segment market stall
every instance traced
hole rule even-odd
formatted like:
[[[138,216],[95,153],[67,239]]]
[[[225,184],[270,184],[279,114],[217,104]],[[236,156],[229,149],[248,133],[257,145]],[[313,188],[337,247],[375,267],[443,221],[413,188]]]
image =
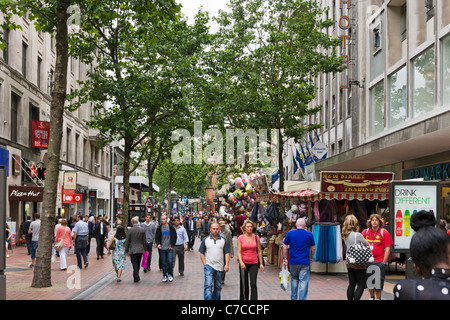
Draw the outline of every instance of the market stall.
[[[360,223],[360,230],[365,229],[369,215],[374,212],[380,213],[388,225],[389,221],[388,201],[389,197],[389,184],[393,179],[393,173],[379,172],[321,172],[321,181],[309,182],[304,182],[288,185],[287,191],[275,193],[274,198],[280,202],[284,201],[285,207],[289,209],[300,206],[307,208],[294,217],[285,219],[286,228],[284,228],[285,235],[294,222],[294,218],[306,217],[308,229],[314,234],[316,245],[316,251],[311,269],[314,272],[346,272],[341,233],[341,227],[346,215],[351,214],[355,215]]]

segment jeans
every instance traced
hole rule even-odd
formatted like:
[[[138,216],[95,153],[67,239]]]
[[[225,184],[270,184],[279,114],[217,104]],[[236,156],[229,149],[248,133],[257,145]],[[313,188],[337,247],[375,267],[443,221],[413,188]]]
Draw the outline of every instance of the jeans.
[[[81,258],[82,256],[85,264],[88,262],[86,250],[87,244],[87,236],[82,236],[78,235],[76,238],[75,244],[76,248],[77,264],[80,269],[82,269],[82,263]]]
[[[38,245],[38,241],[31,241],[31,259],[35,259],[36,257],[36,252]]]
[[[291,300],[297,300],[297,295],[299,300],[306,300],[310,275],[310,265],[290,265],[291,289]]]
[[[221,297],[222,281],[223,272],[216,270],[210,266],[206,264],[204,267],[204,275],[205,279],[204,284],[204,300],[220,300]]]
[[[165,250],[161,249],[160,251],[160,255],[162,260],[163,276],[173,275],[173,249],[167,249]]]

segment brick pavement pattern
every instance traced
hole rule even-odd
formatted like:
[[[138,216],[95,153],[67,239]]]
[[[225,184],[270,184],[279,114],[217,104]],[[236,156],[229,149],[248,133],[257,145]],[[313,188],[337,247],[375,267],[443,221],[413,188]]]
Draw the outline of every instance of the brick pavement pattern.
[[[122,282],[117,282],[110,255],[105,255],[104,259],[97,260],[95,253],[95,240],[92,240],[89,258],[89,265],[87,269],[76,269],[76,257],[71,249],[68,258],[68,271],[59,271],[59,257],[52,265],[52,287],[46,288],[31,288],[33,269],[27,268],[31,260],[25,247],[17,247],[6,261],[6,294],[7,300],[108,300],[112,299],[131,300],[203,300],[204,273],[198,250],[200,240],[196,238],[194,251],[185,252],[185,271],[183,277],[178,274],[178,260],[175,265],[173,282],[162,283],[162,273],[159,269],[157,248],[153,250],[151,271],[144,274],[141,268],[140,274],[141,280],[138,284],[133,282],[131,262],[128,256],[126,266],[122,276]],[[307,300],[346,300],[347,274],[325,274],[311,273]],[[284,292],[279,285],[279,270],[276,265],[266,264],[265,273],[258,272],[258,299],[267,301],[274,300],[290,300],[290,287]],[[222,300],[239,300],[239,275],[236,255],[230,263],[230,270],[226,275],[225,283],[222,288]],[[385,289],[381,299],[392,300],[392,292]],[[366,289],[361,300],[366,300],[370,297]],[[233,243],[236,247],[236,237]]]

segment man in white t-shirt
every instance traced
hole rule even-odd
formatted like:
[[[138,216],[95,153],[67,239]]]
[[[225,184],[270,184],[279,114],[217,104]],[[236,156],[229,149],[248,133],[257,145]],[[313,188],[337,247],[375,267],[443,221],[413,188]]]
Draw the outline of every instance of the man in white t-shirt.
[[[225,239],[219,234],[220,230],[218,223],[215,222],[210,224],[210,234],[203,239],[199,249],[201,260],[204,266],[205,279],[204,294],[204,300],[220,300],[222,285],[223,272],[228,272],[229,269],[230,253],[229,245]]]

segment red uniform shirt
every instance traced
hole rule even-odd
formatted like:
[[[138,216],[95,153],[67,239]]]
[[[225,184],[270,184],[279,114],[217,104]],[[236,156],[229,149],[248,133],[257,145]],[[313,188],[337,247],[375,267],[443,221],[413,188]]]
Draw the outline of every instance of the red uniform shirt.
[[[379,228],[376,232],[370,228],[363,230],[362,234],[366,240],[367,240],[371,247],[375,262],[380,262],[384,261],[384,252],[385,248],[393,245],[393,241],[389,233],[386,229]],[[384,232],[381,236],[381,229]]]

